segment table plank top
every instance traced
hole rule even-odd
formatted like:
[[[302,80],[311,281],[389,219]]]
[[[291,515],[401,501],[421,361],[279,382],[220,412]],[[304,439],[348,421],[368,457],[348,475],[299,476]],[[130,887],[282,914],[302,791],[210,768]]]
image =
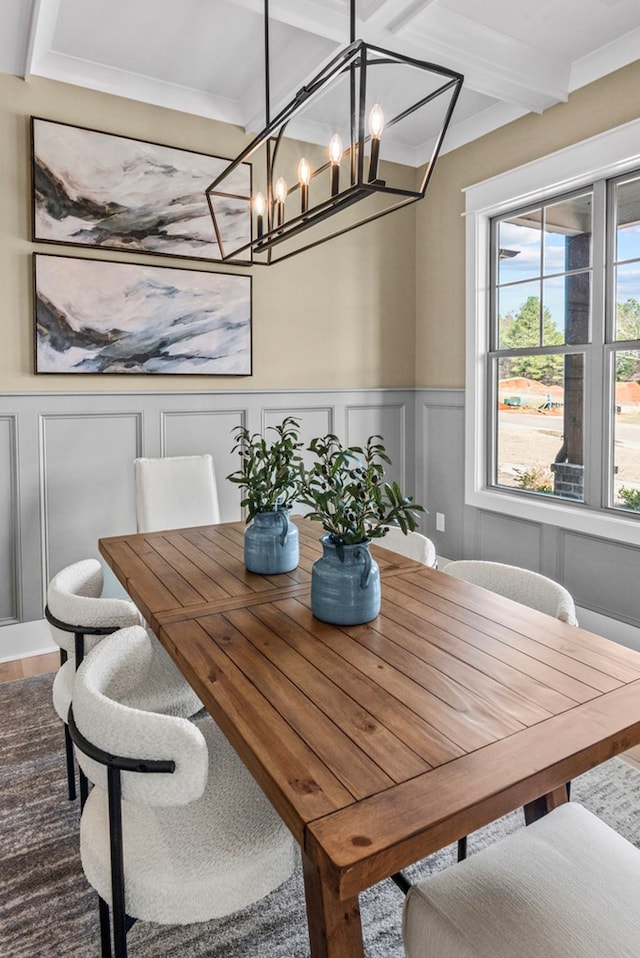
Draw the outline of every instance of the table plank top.
[[[311,614],[309,592],[246,601],[243,609],[229,609],[162,625],[160,637],[211,713],[223,727],[296,835],[302,836],[308,826],[313,842],[320,840],[336,885],[353,890],[354,874],[361,874],[359,891],[368,886],[371,874],[388,874],[388,858],[372,866],[361,846],[345,860],[344,847],[353,848],[353,836],[345,843],[345,828],[372,833],[398,855],[393,871],[435,850],[425,839],[405,854],[389,823],[395,818],[378,808],[403,807],[401,832],[407,821],[406,795],[417,794],[416,818],[424,829],[432,790],[445,797],[436,814],[447,819],[448,843],[590,768],[594,756],[574,757],[594,737],[593,718],[613,714],[617,741],[605,739],[606,758],[640,738],[640,655],[593,635],[489,595],[443,573],[424,569],[384,579],[381,615],[369,625],[341,627],[320,622]],[[534,774],[546,761],[532,763],[531,750],[540,740],[549,750],[547,765],[570,759],[573,764],[557,765],[553,778],[536,785]],[[273,752],[273,740],[304,756],[304,766],[291,775],[290,758],[281,764]],[[449,627],[431,625],[432,601],[448,617]],[[220,689],[232,672],[234,703],[221,702]],[[625,702],[629,718],[624,717],[614,692],[634,689]],[[479,782],[479,793],[458,786],[466,778]],[[527,752],[524,763],[515,761],[510,747]],[[456,819],[453,796],[466,796]],[[480,766],[491,769],[491,776],[476,777]],[[528,786],[515,798],[512,789],[521,788],[525,778]],[[549,746],[562,742],[559,756]],[[465,623],[472,609],[474,626]]]
[[[266,577],[248,574],[242,560],[242,523],[102,539],[99,548],[141,611],[336,895],[345,901],[374,882],[509,811],[554,790],[586,769],[640,742],[640,654],[463,581],[372,546],[381,569],[382,613],[367,625],[340,627],[318,621],[310,610],[310,567],[320,553],[318,525],[296,518],[301,540],[301,565],[290,575]]]
[[[156,632],[161,622],[179,619],[229,604],[241,607],[246,599],[262,595],[288,594],[310,588],[312,563],[321,555],[321,526],[316,522],[295,516],[295,524],[299,531],[300,559],[298,567],[290,573],[268,576],[252,574],[245,567],[243,557],[244,524],[238,522],[149,533],[129,534],[99,539],[99,550],[125,589],[135,602],[152,629]],[[417,566],[415,561],[385,550],[378,550],[378,560],[382,576]]]

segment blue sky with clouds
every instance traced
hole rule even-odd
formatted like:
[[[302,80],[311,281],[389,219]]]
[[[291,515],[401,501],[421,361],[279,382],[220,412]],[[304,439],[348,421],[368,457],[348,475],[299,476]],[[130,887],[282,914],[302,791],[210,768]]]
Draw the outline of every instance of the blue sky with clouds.
[[[545,231],[506,220],[499,223],[498,248],[517,251],[517,256],[500,259],[498,266],[498,281],[500,285],[498,300],[498,312],[501,317],[509,313],[516,313],[529,296],[542,296],[546,307],[550,310],[552,319],[559,329],[564,329],[565,289],[565,258],[566,236],[560,233]],[[616,247],[617,264],[616,271],[616,297],[618,302],[623,302],[630,298],[640,299],[640,224],[634,223],[617,228]]]

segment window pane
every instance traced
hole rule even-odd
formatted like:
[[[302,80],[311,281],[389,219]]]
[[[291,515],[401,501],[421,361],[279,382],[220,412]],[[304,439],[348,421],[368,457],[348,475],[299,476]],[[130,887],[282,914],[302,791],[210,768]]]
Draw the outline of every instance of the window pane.
[[[562,356],[540,355],[502,358],[495,363],[498,377],[496,484],[573,500],[583,501],[584,355],[580,354]]]
[[[541,210],[499,222],[498,227],[498,283],[517,281],[540,275],[541,269],[541,231],[540,226]],[[537,219],[538,225],[531,225]]]
[[[615,194],[617,203],[616,216],[616,261],[640,258],[640,177],[631,181],[617,185]]]
[[[617,267],[616,272],[616,330],[615,339],[620,340],[640,340],[640,262],[637,263]]]
[[[540,296],[540,282],[535,282],[503,287],[497,290],[497,301],[499,339],[498,348],[515,348],[541,345],[540,324],[541,301]]]
[[[582,196],[574,197],[549,206],[545,208],[544,253],[544,274],[548,274],[588,268],[591,264],[592,210],[591,193]]]
[[[640,349],[617,352],[615,367],[616,371],[614,425],[614,505],[622,508],[640,511]]]

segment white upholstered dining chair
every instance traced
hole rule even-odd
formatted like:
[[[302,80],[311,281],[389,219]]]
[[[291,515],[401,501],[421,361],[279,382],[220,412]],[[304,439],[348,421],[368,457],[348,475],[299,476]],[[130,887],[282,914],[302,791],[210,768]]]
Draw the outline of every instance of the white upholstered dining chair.
[[[437,568],[436,550],[433,541],[417,531],[410,531],[405,535],[399,527],[390,526],[385,536],[376,541],[382,547],[398,553],[433,568]]]
[[[98,560],[91,558],[78,561],[59,571],[49,583],[45,611],[52,637],[61,650],[61,665],[53,682],[53,702],[55,710],[64,724],[69,799],[75,799],[75,773],[72,744],[69,737],[67,718],[73,694],[76,670],[86,653],[104,637],[120,628],[140,624],[140,615],[133,603],[124,599],[103,597],[103,568]],[[158,641],[154,637],[150,640],[153,653],[153,664],[146,687],[139,689],[135,701],[139,707],[188,717],[203,708],[200,700],[182,676]],[[86,796],[86,784],[81,776],[81,789],[83,800]]]
[[[561,585],[545,576],[527,569],[496,562],[480,560],[460,560],[449,562],[443,571],[537,610],[548,614],[571,625],[578,626],[574,601],[570,593]]]
[[[530,570],[502,563],[484,560],[457,560],[448,563],[442,570],[446,573],[474,584],[551,616],[572,626],[578,626],[574,601],[570,593],[563,586],[547,577]],[[465,859],[467,852],[467,837],[458,841],[458,861]]]
[[[109,958],[109,915],[111,911],[115,958],[127,958],[126,930],[137,918],[169,925],[206,921],[236,912],[272,892],[291,875],[300,858],[294,839],[213,720],[205,713],[193,721],[144,711],[118,703],[135,697],[135,689],[148,681],[153,659],[149,635],[139,626],[116,632],[91,651],[78,671],[69,728],[84,771],[94,785],[82,812],[80,840],[82,866],[88,881],[99,895],[103,958]]]
[[[640,952],[640,850],[579,804],[569,802],[558,807],[544,817],[458,863],[411,886],[404,902],[403,933],[406,958],[635,958]]]
[[[148,532],[202,525],[216,524],[220,522],[220,509],[213,461],[210,453],[201,455],[154,458],[139,458],[134,461],[134,472],[137,525],[138,532]]]

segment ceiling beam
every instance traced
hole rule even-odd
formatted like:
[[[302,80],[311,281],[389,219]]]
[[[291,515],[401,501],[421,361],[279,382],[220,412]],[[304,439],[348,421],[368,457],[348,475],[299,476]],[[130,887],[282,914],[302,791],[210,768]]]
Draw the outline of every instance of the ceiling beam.
[[[539,113],[554,103],[567,99],[571,64],[565,59],[521,41],[469,18],[438,7],[436,18],[426,14],[413,20],[410,27],[395,36],[395,43],[407,53],[409,45],[414,52],[421,51],[422,58],[431,59],[463,72],[467,86],[480,92]]]
[[[395,34],[409,25],[414,19],[425,11],[436,0],[382,0],[373,13],[366,17],[367,26],[376,27],[385,30],[390,34]]]
[[[468,17],[460,15],[428,0],[384,0],[366,20],[357,22],[357,36],[373,44],[422,60],[428,60],[464,73],[466,87],[498,99],[502,99],[528,111],[541,112],[555,103],[566,100],[569,92],[570,64],[563,58],[518,40]],[[346,45],[349,35],[348,15],[339,12],[337,3],[327,12],[327,4],[312,0],[269,0],[270,18]],[[257,13],[263,13],[263,0],[232,0],[236,4]],[[345,10],[349,7],[344,1],[340,6]]]
[[[328,39],[336,43],[348,44],[350,33],[349,6],[344,4],[322,3],[311,0],[269,0],[269,13],[271,21],[277,21]],[[264,14],[264,0],[230,0],[234,5],[260,15]],[[336,8],[327,11],[328,6]],[[340,11],[346,9],[346,14]]]
[[[46,58],[51,47],[59,12],[60,0],[34,0],[29,28],[23,73],[25,80],[39,72],[38,64]]]

